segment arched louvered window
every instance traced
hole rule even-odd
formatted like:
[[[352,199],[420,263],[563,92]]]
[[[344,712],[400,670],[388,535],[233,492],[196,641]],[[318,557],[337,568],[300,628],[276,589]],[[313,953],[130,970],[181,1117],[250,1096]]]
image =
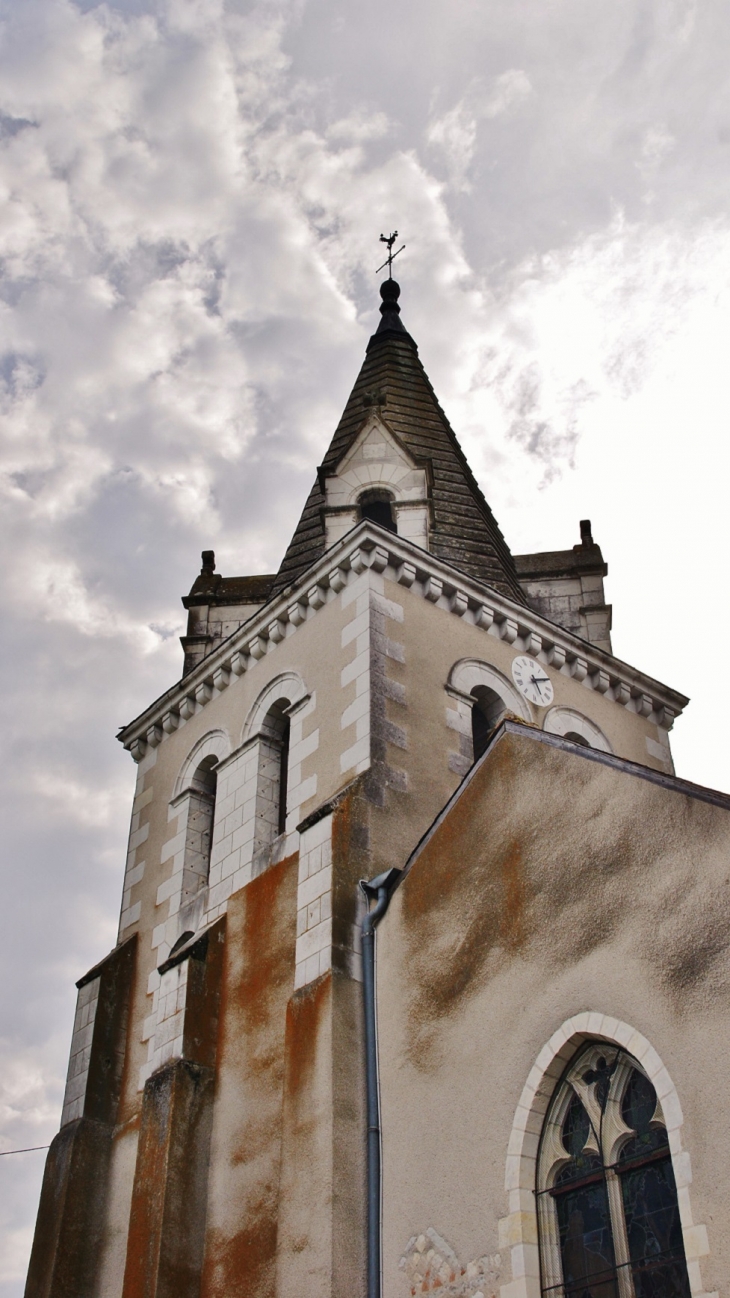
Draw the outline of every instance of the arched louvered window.
[[[397,532],[397,528],[393,504],[393,497],[391,493],[383,489],[376,488],[365,491],[358,499],[358,510],[360,519],[369,519],[392,532]]]
[[[207,881],[209,876],[215,812],[217,781],[216,767],[219,761],[215,755],[209,755],[197,767],[190,782],[188,820],[186,830],[185,857],[185,871],[190,873],[193,882],[197,885]],[[188,878],[186,894],[195,890]]]
[[[284,698],[277,701],[268,711],[263,721],[259,745],[259,763],[256,804],[255,846],[257,850],[269,846],[276,836],[285,832],[287,812],[289,751],[290,741],[290,720],[286,711],[289,706],[289,700]]]
[[[567,1070],[551,1102],[541,1135],[536,1186],[543,1298],[691,1298],[674,1175],[663,1114],[653,1086],[635,1059],[619,1048],[595,1042],[585,1046]]]
[[[473,752],[475,762],[484,752],[494,729],[498,726],[506,711],[505,701],[493,690],[483,685],[473,688],[471,693],[475,700],[471,712]]]

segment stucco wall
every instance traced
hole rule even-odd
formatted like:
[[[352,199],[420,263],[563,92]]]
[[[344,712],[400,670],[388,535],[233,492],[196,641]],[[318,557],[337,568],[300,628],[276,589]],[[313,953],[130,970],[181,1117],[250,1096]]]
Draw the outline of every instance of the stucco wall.
[[[402,1298],[414,1291],[413,1257],[434,1247],[432,1228],[463,1266],[484,1259],[446,1293],[516,1295],[538,1292],[531,1178],[520,1192],[514,1154],[535,1151],[537,1133],[513,1136],[515,1116],[533,1067],[549,1039],[573,1016],[594,1012],[633,1027],[655,1052],[676,1089],[670,1135],[677,1168],[694,1292],[726,1290],[730,1266],[730,1125],[726,1111],[730,977],[730,817],[728,811],[519,735],[507,734],[495,746],[418,857],[395,895],[378,935],[378,990],[384,1169],[384,1270],[386,1298]],[[607,1019],[590,1021],[610,1038]],[[509,1172],[513,1195],[504,1187]]]

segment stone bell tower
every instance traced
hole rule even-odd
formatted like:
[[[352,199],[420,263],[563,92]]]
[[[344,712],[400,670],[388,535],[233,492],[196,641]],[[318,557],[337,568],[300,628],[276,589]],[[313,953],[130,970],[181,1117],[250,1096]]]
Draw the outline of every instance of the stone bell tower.
[[[48,1155],[26,1298],[338,1298],[363,1293],[366,1258],[364,1067],[362,1029],[359,880],[403,865],[504,719],[668,775],[673,770],[667,733],[687,699],[612,656],[603,558],[587,523],[572,550],[513,557],[428,380],[416,344],[400,318],[398,284],[383,283],[380,322],[277,574],[221,577],[209,550],[185,603],[189,615],[183,675],[119,733],[137,768],[117,946],[81,979],[61,1127]],[[533,663],[538,694],[526,694],[514,665],[518,657]]]

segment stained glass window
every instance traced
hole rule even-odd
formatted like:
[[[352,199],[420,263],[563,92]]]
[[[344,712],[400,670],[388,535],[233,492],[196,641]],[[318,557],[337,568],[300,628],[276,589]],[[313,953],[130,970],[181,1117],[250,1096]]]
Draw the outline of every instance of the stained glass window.
[[[630,1055],[594,1045],[583,1049],[556,1092],[546,1118],[538,1161],[538,1195],[543,1291],[544,1298],[690,1298],[677,1196],[667,1134],[654,1088]]]
[[[656,1108],[656,1095],[652,1084],[634,1068],[628,1082],[622,1106],[622,1117],[635,1133],[622,1147],[617,1167],[620,1178],[632,1276],[636,1298],[690,1298],[675,1182],[666,1129],[653,1121]]]

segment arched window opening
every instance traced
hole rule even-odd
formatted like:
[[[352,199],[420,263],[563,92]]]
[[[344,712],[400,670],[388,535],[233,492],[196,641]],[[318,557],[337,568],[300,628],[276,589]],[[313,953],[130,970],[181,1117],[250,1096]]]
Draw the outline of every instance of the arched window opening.
[[[541,1136],[536,1186],[543,1298],[691,1298],[676,1188],[665,1122],[655,1089],[634,1058],[621,1049],[595,1041],[584,1047],[565,1073],[550,1104]]]
[[[267,713],[262,726],[259,754],[259,769],[256,812],[256,849],[266,847],[280,834],[284,833],[286,828],[290,731],[290,720],[286,711],[290,705],[286,698],[275,703]]]
[[[358,510],[360,519],[369,519],[391,532],[396,533],[397,529],[392,495],[384,489],[372,489],[363,493],[358,500]]]
[[[503,699],[493,690],[485,686],[477,686],[470,692],[475,700],[472,709],[472,733],[474,756],[475,762],[485,752],[494,729],[498,726],[505,713],[506,709]]]
[[[214,755],[209,755],[197,767],[190,782],[189,801],[185,855],[185,868],[192,871],[201,881],[206,882],[209,876],[214,822],[217,781],[216,769],[219,759]]]
[[[588,740],[584,736],[573,731],[569,731],[564,736],[564,738],[574,743],[587,747],[591,746]]]
[[[287,804],[288,774],[289,749],[290,745],[290,719],[286,717],[280,743],[279,766],[278,826],[278,834],[284,833],[286,828]]]
[[[612,747],[607,737],[593,721],[575,709],[562,706],[555,706],[549,710],[544,719],[544,731],[563,737],[574,743],[604,752],[612,753]]]

